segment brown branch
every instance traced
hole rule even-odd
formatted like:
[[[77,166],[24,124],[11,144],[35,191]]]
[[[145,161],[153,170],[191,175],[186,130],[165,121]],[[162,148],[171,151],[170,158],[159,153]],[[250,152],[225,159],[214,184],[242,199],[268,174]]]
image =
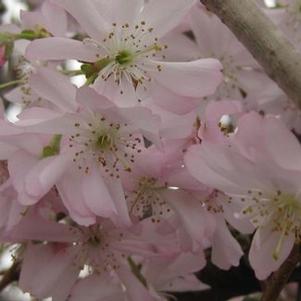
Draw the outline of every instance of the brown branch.
[[[277,83],[294,102],[301,109],[301,55],[291,43],[285,38],[283,34],[260,9],[253,0],[200,0],[207,8],[218,16],[232,31],[236,36],[246,47],[250,51],[254,57],[262,66],[271,79],[275,80]]]
[[[267,280],[264,292],[261,301],[273,301],[277,300],[282,290],[287,283],[291,275],[299,262],[300,262],[301,258],[300,248],[299,245],[295,245],[290,255],[277,271],[271,275],[271,277]]]
[[[6,271],[4,275],[0,281],[0,292],[4,290],[7,286],[16,281],[19,279],[20,269],[20,263],[19,261],[15,261],[11,267]]]
[[[0,185],[2,184],[8,179],[9,175],[8,176],[7,162],[5,161],[0,161]]]

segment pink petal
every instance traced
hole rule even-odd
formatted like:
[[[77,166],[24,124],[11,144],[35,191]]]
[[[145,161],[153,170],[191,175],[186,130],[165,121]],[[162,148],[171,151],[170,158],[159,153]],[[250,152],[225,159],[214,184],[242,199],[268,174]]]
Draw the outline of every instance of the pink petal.
[[[85,86],[83,86],[77,90],[76,97],[77,102],[81,104],[82,106],[87,107],[92,110],[96,110],[100,111],[114,107],[115,107],[115,104],[108,99],[102,95],[98,94],[95,90],[89,87]]]
[[[99,14],[110,24],[114,22],[120,25],[127,24],[137,24],[137,17],[143,8],[144,2],[143,0],[132,0],[131,2],[127,2],[123,0],[113,0],[109,2],[104,0],[100,1],[95,1],[95,6],[97,9]]]
[[[105,20],[102,15],[104,11],[100,11],[99,7],[96,1],[87,1],[83,2],[82,0],[57,0],[57,3],[63,7],[73,16],[83,29],[89,36],[97,41],[102,41],[106,34],[110,29],[110,25]]]
[[[201,270],[205,267],[206,263],[206,259],[203,250],[202,251],[195,253],[182,253],[172,262],[168,266],[164,266],[165,272],[160,275],[160,278],[163,278],[170,279],[184,275],[193,273],[197,272]]]
[[[41,217],[35,212],[28,212],[22,219],[20,223],[5,233],[7,239],[18,242],[26,241],[31,240],[39,241],[62,242],[62,243],[69,242],[74,242],[78,240],[78,234],[75,232],[71,232],[69,226],[51,221],[49,221]]]
[[[38,60],[57,60],[74,59],[87,62],[94,62],[98,60],[97,56],[98,52],[96,48],[86,45],[82,42],[76,40],[64,38],[54,37],[49,38],[39,39],[30,43],[26,50],[26,58],[31,61]]]
[[[222,81],[223,77],[221,72],[222,66],[218,60],[212,59],[202,59],[190,62],[154,62],[162,67],[162,72],[156,71],[153,74],[158,84],[162,85],[179,95],[191,97],[202,97],[210,95],[214,93],[216,89]]]
[[[36,73],[32,74],[30,78],[30,84],[33,89],[42,97],[48,100],[58,107],[64,111],[69,112],[75,112],[78,106],[75,100],[76,94],[76,87],[71,84],[69,78],[56,71],[49,68],[39,68]]]
[[[152,86],[152,99],[153,103],[164,110],[180,115],[186,114],[195,110],[200,104],[202,100],[186,96],[180,95],[170,89],[163,86],[154,82]]]
[[[8,143],[0,142],[0,160],[8,160],[10,156],[11,157],[14,152],[18,150],[15,146],[11,145]]]
[[[67,32],[68,20],[66,12],[57,5],[56,5],[52,2],[48,1],[44,1],[42,7],[42,11],[43,17],[45,21],[45,26],[47,30],[51,32],[54,36],[65,36]]]
[[[229,190],[232,185],[234,192],[235,190],[236,186],[237,185],[222,175],[218,173],[212,169],[207,165],[207,159],[203,155],[202,151],[202,147],[198,145],[190,147],[184,158],[185,163],[186,167],[193,176],[202,183],[207,185],[212,188],[218,188],[223,191],[224,190]]]
[[[156,296],[152,295],[150,291],[136,278],[128,268],[122,267],[117,270],[117,273],[120,279],[124,285],[126,289],[126,294],[131,301],[150,301],[161,300]]]
[[[159,138],[160,120],[159,116],[153,114],[151,110],[141,107],[134,107],[130,108],[120,108],[119,113],[126,123],[129,123],[135,127],[148,139],[155,144]]]
[[[212,253],[211,257],[213,263],[222,269],[227,270],[231,268],[231,266],[239,266],[240,259],[243,254],[243,252],[238,242],[234,238],[231,234],[226,224],[223,219],[219,219],[217,223],[216,231],[215,232],[212,243]]]
[[[141,21],[145,21],[148,27],[154,27],[154,35],[160,38],[178,25],[179,25],[184,17],[188,12],[195,1],[193,0],[166,0],[162,1],[154,0],[150,0],[145,6],[140,17]]]
[[[89,226],[95,223],[96,217],[86,205],[84,201],[83,192],[82,192],[80,184],[82,180],[80,176],[76,172],[72,171],[65,175],[57,186],[60,195],[65,206],[68,210],[71,218],[79,224],[85,226]]]
[[[49,245],[29,245],[26,251],[23,261],[19,284],[22,289],[29,292],[36,297],[40,299],[52,296],[54,301],[65,301],[69,294],[72,286],[75,282],[78,276],[79,271],[78,266],[74,264],[76,262],[75,255],[76,255],[75,250],[63,250],[57,251]]]
[[[22,24],[25,28],[29,29],[30,28],[34,29],[38,25],[43,27],[55,36],[64,36],[67,31],[67,16],[64,10],[59,7],[53,3],[49,1],[45,1],[42,6],[41,11],[28,12],[22,11],[21,14],[21,18]]]
[[[113,216],[112,218],[115,224],[120,226],[121,227],[128,227],[132,225],[132,224],[131,220],[129,216],[129,212],[124,192],[121,181],[117,180],[107,179],[106,184],[109,190],[117,212],[116,216]]]
[[[67,154],[55,156],[43,159],[38,162],[31,170],[27,175],[25,179],[25,186],[27,193],[36,197],[36,198],[40,198],[44,196],[55,184],[59,182],[61,178],[70,166],[72,158],[70,158],[70,154]]]
[[[69,301],[97,301],[101,300],[108,301],[112,301],[123,300],[124,294],[122,290],[121,286],[116,283],[114,283],[112,279],[108,277],[104,274],[100,275],[102,276],[96,275],[89,276],[84,279],[79,281],[74,287],[71,292],[70,296]]]
[[[193,242],[192,246],[193,250],[198,249],[206,243],[204,242],[210,241],[215,228],[215,224],[214,220],[202,207],[198,201],[193,199],[191,195],[178,190],[165,192],[164,194],[165,198],[168,201],[169,205],[175,210],[179,217],[187,233],[191,238]]]
[[[285,125],[281,121],[274,118],[267,118],[265,126],[265,137],[268,150],[272,157],[283,169],[301,170],[301,148],[300,144],[296,138]]]
[[[82,180],[81,178],[83,195],[86,206],[88,207],[90,211],[99,216],[109,218],[117,214],[116,208],[114,202],[103,177],[96,168],[90,170],[88,175],[83,175]],[[80,183],[77,184],[80,185]]]
[[[273,253],[276,249],[277,244],[280,238],[280,233],[272,230],[270,226],[266,226],[257,230],[253,238],[250,250],[249,257],[250,263],[255,272],[256,276],[259,280],[263,280],[267,278],[271,273],[277,270],[284,261],[289,255],[292,249],[295,242],[293,235],[285,236],[282,244],[281,251],[277,260],[273,257]]]
[[[8,168],[11,178],[14,187],[18,193],[18,201],[23,205],[33,205],[39,200],[35,198],[28,195],[25,190],[24,178],[25,178],[27,173],[35,166],[38,161],[36,157],[29,154],[23,151],[18,151],[12,156],[8,162]]]

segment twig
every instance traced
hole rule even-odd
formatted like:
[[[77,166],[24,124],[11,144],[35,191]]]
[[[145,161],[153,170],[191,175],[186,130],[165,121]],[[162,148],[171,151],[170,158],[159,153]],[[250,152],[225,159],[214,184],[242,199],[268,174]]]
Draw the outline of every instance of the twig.
[[[7,162],[5,161],[0,161],[0,185],[2,184],[8,179],[9,175],[8,176]]]
[[[277,83],[294,102],[301,109],[301,55],[293,45],[286,39],[282,33],[264,13],[260,9],[253,0],[200,0],[207,8],[218,16],[232,31],[236,36],[246,47],[250,51],[254,57],[262,66],[271,79],[275,80]]]
[[[20,267],[20,263],[19,261],[15,261],[11,267],[6,271],[4,275],[0,281],[0,292],[4,290],[8,285],[18,280],[19,279]]]
[[[301,301],[301,281],[299,281],[298,284],[298,288],[296,301]]]

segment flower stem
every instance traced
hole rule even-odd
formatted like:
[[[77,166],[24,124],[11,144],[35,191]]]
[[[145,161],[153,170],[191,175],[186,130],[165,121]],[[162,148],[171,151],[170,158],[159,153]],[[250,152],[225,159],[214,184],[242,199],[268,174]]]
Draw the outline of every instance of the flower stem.
[[[8,87],[20,84],[24,84],[24,79],[18,79],[20,80],[16,80],[5,83],[0,85],[0,90],[3,89],[7,88]]]
[[[84,75],[83,71],[79,69],[80,70],[63,70],[62,73],[68,76],[72,76],[71,77],[73,76]]]

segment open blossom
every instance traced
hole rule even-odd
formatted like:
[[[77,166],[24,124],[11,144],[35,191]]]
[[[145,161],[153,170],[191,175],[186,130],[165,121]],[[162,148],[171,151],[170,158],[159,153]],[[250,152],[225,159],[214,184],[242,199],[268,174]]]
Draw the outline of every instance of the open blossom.
[[[202,207],[199,202],[183,190],[186,186],[193,187],[194,181],[188,173],[182,172],[181,163],[178,159],[178,154],[175,157],[173,149],[166,149],[162,152],[152,147],[150,147],[138,157],[133,168],[132,178],[122,177],[122,181],[124,185],[126,193],[126,198],[128,202],[129,213],[135,223],[145,220],[159,227],[165,228],[172,227],[176,231],[179,238],[179,245],[182,250],[194,252],[203,252],[203,249],[210,245],[211,235],[214,230],[215,224],[213,220]],[[160,165],[154,165],[153,161],[160,162]],[[182,153],[181,149],[178,150]]]
[[[237,40],[232,32],[220,21],[218,17],[214,15],[205,8],[195,4],[195,8],[191,10],[189,17],[190,25],[196,40],[196,44],[194,52],[194,57],[199,58],[213,57],[219,60],[223,66],[223,82],[218,88],[216,92],[211,98],[214,99],[220,99],[229,98],[238,100],[246,98],[251,91],[256,89],[256,87],[260,82],[260,76],[258,76],[259,70],[258,72],[259,67],[256,62],[246,48]],[[192,53],[192,51],[188,49],[187,53]],[[189,49],[192,47],[188,44]],[[185,50],[185,43],[183,47]]]
[[[40,69],[38,73],[39,81],[34,81],[33,85],[40,95],[56,106],[56,111],[44,108],[32,108],[23,112],[16,126],[3,120],[1,138],[1,159],[8,159],[9,170],[12,182],[18,194],[17,202],[28,207],[36,204],[56,184],[64,203],[73,219],[80,224],[87,225],[95,223],[96,216],[109,217],[119,223],[130,224],[128,212],[119,173],[123,170],[130,173],[136,155],[144,149],[143,136],[155,142],[158,134],[157,118],[148,110],[143,108],[119,109],[107,100],[88,88],[83,88],[76,93],[75,88],[60,75],[56,77],[56,73],[50,70]],[[81,103],[82,109],[77,109]]]
[[[23,255],[23,266],[20,277],[20,287],[38,298],[52,297],[58,301],[64,301],[76,288],[78,275],[84,267],[88,267],[88,277],[85,281],[90,281],[93,275],[98,278],[100,282],[107,281],[110,277],[113,284],[116,276],[114,288],[120,293],[118,289],[118,280],[123,283],[131,295],[141,288],[140,280],[131,274],[129,263],[129,256],[142,255],[148,258],[162,256],[166,258],[174,256],[173,252],[164,249],[165,242],[161,242],[157,249],[153,243],[147,241],[147,235],[142,231],[142,239],[126,230],[115,227],[109,220],[99,219],[97,224],[90,227],[70,226],[50,221],[34,213],[29,212],[15,228],[5,232],[6,239],[12,242],[21,242],[25,240],[43,241],[43,243],[28,244]],[[142,300],[137,298],[131,298],[131,300]],[[44,273],[46,268],[50,273]],[[98,292],[100,298],[102,292]],[[149,294],[146,289],[145,295]]]
[[[226,26],[203,5],[195,0],[43,0],[34,11],[21,12],[20,25],[0,25],[0,67],[8,60],[14,63],[15,80],[0,85],[0,89],[12,87],[4,96],[12,106],[21,106],[22,110],[12,123],[5,102],[0,101],[0,243],[3,248],[15,246],[13,267],[20,267],[19,287],[36,300],[71,301],[167,301],[182,292],[209,289],[200,281],[213,266],[222,270],[239,271],[246,251],[249,255],[249,262],[259,280],[267,279],[288,257],[294,245],[301,243],[301,145],[294,133],[301,133],[300,114]],[[298,46],[301,0],[279,0],[277,8],[269,11],[261,1],[260,8],[267,11]]]
[[[300,221],[299,175],[300,171],[300,146],[298,142],[279,120],[271,117],[265,119],[253,113],[242,117],[238,125],[238,130],[231,147],[203,142],[200,146],[192,146],[186,156],[186,164],[191,173],[203,183],[226,192],[231,202],[239,204],[244,208],[236,215],[243,219],[248,219],[257,230],[253,239],[249,257],[258,279],[265,279],[269,274],[277,269],[289,254],[295,242],[299,242],[301,226]]]
[[[44,103],[43,99],[35,92],[30,83],[31,76],[39,66],[36,64],[32,64],[25,59],[25,50],[29,43],[29,40],[52,36],[61,37],[65,36],[67,33],[67,25],[68,25],[66,12],[51,0],[47,0],[42,4],[40,9],[34,12],[22,11],[20,15],[21,22],[20,26],[12,25],[5,25],[0,27],[0,32],[6,35],[13,40],[15,39],[13,52],[17,59],[13,63],[16,71],[19,84],[17,87],[5,94],[6,99],[11,102],[20,104],[24,107],[35,105],[40,105],[41,107]]]
[[[212,94],[222,79],[221,71],[222,67],[216,59],[205,59],[189,62],[165,62],[164,57],[164,50],[167,46],[160,44],[160,38],[178,24],[194,2],[193,0],[163,1],[152,1],[148,3],[141,1],[132,1],[130,6],[122,1],[99,2],[92,0],[85,3],[81,1],[66,1],[59,2],[80,24],[85,31],[90,37],[82,42],[74,40],[61,38],[48,38],[33,42],[27,49],[27,57],[31,60],[56,60],[75,59],[87,63],[81,68],[87,79],[87,83],[92,84],[97,91],[116,101],[123,106],[133,106],[153,95],[153,90],[160,86],[172,94],[197,98]]]
[[[65,205],[68,209],[73,219],[80,224],[86,225],[94,223],[96,216],[111,217],[117,222],[129,224],[128,211],[119,174],[124,171],[130,174],[136,156],[144,150],[143,137],[147,137],[150,141],[156,141],[158,120],[149,110],[142,108],[119,109],[106,99],[100,96],[92,89],[85,87],[77,91],[76,100],[83,107],[76,112],[63,113],[46,110],[42,112],[32,108],[25,112],[18,125],[23,125],[29,133],[38,133],[52,136],[53,141],[38,148],[39,152],[35,159],[35,166],[25,178],[25,191],[37,200],[54,185],[56,185]],[[45,82],[41,78],[40,82],[49,100],[56,96],[60,90],[49,89]],[[24,172],[27,167],[23,166],[20,172]],[[51,76],[48,81],[52,82]],[[65,105],[62,100],[61,106]]]

